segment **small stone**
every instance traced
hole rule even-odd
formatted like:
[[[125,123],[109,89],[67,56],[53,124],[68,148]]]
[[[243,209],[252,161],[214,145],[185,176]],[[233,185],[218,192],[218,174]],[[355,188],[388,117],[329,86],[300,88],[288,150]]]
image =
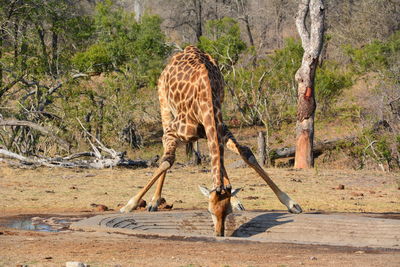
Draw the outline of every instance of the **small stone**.
[[[147,204],[147,203],[144,199],[140,199],[139,201],[138,208],[145,208]]]
[[[370,190],[369,193],[371,194],[375,194],[376,192],[372,190]]]
[[[90,265],[80,262],[66,262],[66,267],[89,267]]]
[[[44,258],[44,259],[51,260],[49,259],[53,259],[53,257],[49,256]]]
[[[365,251],[356,251],[353,253],[358,254],[365,254]]]
[[[355,192],[351,192],[351,195],[357,197],[364,196],[364,194],[363,193]]]
[[[316,260],[318,259],[314,256],[310,257],[310,260]]]
[[[105,205],[92,203],[91,206],[94,207],[94,211],[102,212],[107,211],[110,209],[106,206]]]
[[[336,188],[339,190],[344,190],[345,188],[346,187],[342,184],[341,184]]]
[[[251,200],[255,200],[259,198],[260,197],[254,196],[247,196],[249,197],[244,197],[244,199]]]

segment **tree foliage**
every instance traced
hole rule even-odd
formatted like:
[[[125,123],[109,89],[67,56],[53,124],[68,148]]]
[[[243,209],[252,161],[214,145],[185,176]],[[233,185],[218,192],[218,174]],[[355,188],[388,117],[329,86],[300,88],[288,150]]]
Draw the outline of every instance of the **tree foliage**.
[[[229,17],[225,17],[217,20],[211,20],[207,21],[205,29],[205,35],[200,37],[199,48],[208,53],[215,59],[219,62],[220,67],[223,69],[229,69],[238,62],[240,55],[246,48],[246,44],[241,38],[240,34],[240,30],[238,22],[233,19]]]

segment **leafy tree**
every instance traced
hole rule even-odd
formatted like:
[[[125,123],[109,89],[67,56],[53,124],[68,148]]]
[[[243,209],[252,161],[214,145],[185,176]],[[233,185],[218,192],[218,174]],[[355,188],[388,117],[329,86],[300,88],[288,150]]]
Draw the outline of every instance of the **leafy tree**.
[[[108,0],[103,3],[98,3],[96,7],[96,12],[94,18],[96,37],[97,42],[88,47],[85,51],[76,54],[72,61],[79,71],[91,71],[100,73],[103,72],[118,71],[134,73],[138,81],[136,85],[140,87],[147,84],[154,85],[158,76],[161,71],[161,67],[164,60],[171,50],[165,43],[165,37],[160,28],[161,20],[159,17],[146,15],[142,17],[141,23],[137,23],[134,19],[134,14],[126,12],[121,8],[115,7],[110,0]]]
[[[210,20],[206,22],[205,29],[205,35],[201,36],[198,44],[199,48],[208,53],[219,62],[221,69],[229,69],[238,62],[240,54],[246,49],[246,44],[241,38],[240,34],[240,30],[238,22],[232,18],[228,17],[223,18],[218,20]]]

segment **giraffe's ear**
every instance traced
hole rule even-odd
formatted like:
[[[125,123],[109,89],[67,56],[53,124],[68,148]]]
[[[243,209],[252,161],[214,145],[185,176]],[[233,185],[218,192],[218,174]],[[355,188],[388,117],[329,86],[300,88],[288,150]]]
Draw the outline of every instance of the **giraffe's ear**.
[[[243,188],[236,188],[232,190],[231,195],[232,197],[237,195],[241,190]]]
[[[199,188],[201,192],[204,196],[209,197],[210,193],[210,190],[203,186],[199,186]]]

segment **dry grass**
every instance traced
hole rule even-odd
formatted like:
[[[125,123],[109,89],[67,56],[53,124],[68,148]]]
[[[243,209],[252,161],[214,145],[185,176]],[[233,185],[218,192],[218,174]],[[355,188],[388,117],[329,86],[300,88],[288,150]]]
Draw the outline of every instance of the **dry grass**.
[[[150,177],[154,169],[130,170],[122,169],[88,170],[74,169],[76,170],[40,168],[32,170],[14,169],[1,164],[0,171],[0,214],[74,212],[92,210],[91,203],[102,204],[116,210],[119,203],[124,203],[144,185]],[[399,177],[391,173],[336,170],[305,170],[282,169],[272,168],[267,171],[276,183],[285,191],[300,203],[306,212],[319,211],[334,212],[400,212],[400,200]],[[164,193],[168,203],[173,203],[175,209],[206,209],[206,200],[198,190],[197,185],[202,184],[209,186],[211,182],[210,173],[205,171],[209,167],[182,167],[177,163],[167,176]],[[236,187],[241,187],[245,189],[238,195],[247,209],[281,210],[285,207],[280,204],[272,192],[258,176],[249,168],[228,169],[232,184]],[[148,201],[152,196],[152,189],[144,198]],[[345,186],[344,190],[336,189],[341,183]]]

